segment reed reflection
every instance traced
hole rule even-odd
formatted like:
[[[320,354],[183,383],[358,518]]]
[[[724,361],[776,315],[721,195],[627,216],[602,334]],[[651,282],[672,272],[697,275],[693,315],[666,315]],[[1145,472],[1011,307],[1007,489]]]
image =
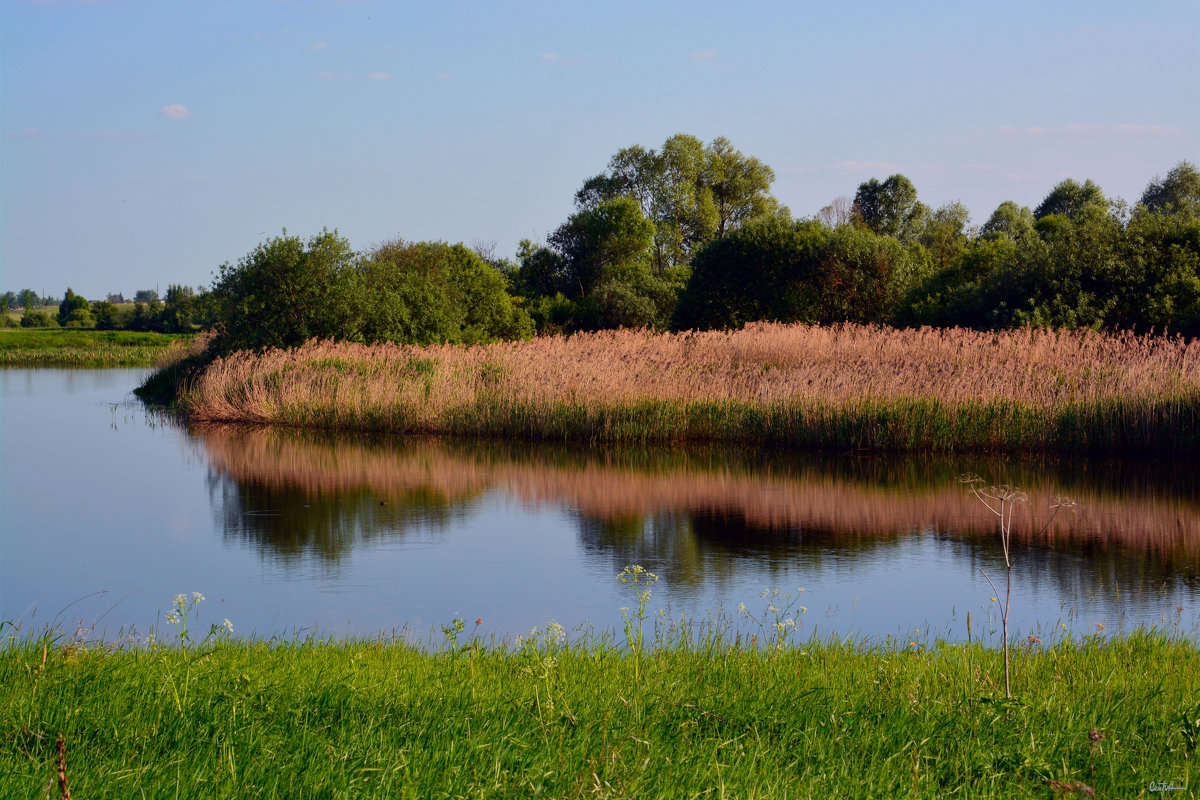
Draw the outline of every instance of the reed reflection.
[[[631,562],[668,568],[675,586],[727,580],[749,564],[769,572],[802,563],[815,567],[892,557],[914,537],[941,542],[976,565],[995,570],[1002,564],[994,519],[958,482],[965,472],[1026,489],[1031,499],[1016,533],[1024,550],[1016,560],[1023,579],[1051,582],[1078,595],[1106,586],[1200,587],[1200,482],[1193,466],[1110,461],[1026,462],[973,457],[921,459],[751,452],[712,448],[599,451],[529,444],[323,436],[289,430],[201,426],[190,431],[210,462],[213,497],[226,537],[253,544],[264,556],[285,561],[311,555],[334,563],[353,547],[418,530],[439,530],[472,513],[483,495],[496,490],[532,509],[568,509],[585,552],[618,570]],[[1044,523],[1048,501],[1058,494],[1073,496],[1079,508],[1055,518],[1041,539],[1031,543],[1028,535]],[[496,535],[519,536],[520,531],[498,531]]]

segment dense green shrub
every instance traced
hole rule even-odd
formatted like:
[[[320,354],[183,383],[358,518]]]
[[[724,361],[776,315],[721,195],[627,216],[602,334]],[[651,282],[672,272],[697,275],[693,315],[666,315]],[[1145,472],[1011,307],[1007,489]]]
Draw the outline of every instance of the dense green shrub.
[[[56,320],[47,312],[31,310],[27,308],[20,320],[20,326],[24,328],[41,328],[58,327]]]
[[[59,306],[57,321],[61,327],[76,328],[90,328],[94,326],[94,321],[88,301],[81,296],[75,294],[69,286],[64,297]]]
[[[523,240],[517,253],[519,265],[512,275],[514,289],[524,297],[539,331],[546,333],[631,327],[666,327],[677,298],[691,271],[687,265],[673,266],[656,257],[656,225],[644,216],[637,203],[631,197],[621,196],[588,203],[551,234],[549,248]]]
[[[392,341],[422,344],[443,342],[470,343],[530,337],[535,327],[528,313],[516,306],[508,294],[506,277],[465,246],[442,243],[408,243],[397,240],[379,245],[354,268],[343,275],[351,309],[345,336],[334,336],[368,342]]]
[[[124,329],[128,325],[130,314],[124,311],[111,301],[98,301],[92,304],[92,310],[95,321],[96,330],[117,330]]]
[[[1159,329],[1200,336],[1200,217],[1182,212],[1163,213],[1141,205],[1125,220],[1124,209],[1115,204],[1106,208],[1087,200],[1069,213],[1048,213],[1030,227],[1024,210],[999,208],[980,238],[966,245],[957,259],[927,276],[908,292],[896,309],[895,320],[901,324],[999,329],[1016,326]],[[1064,193],[1060,183],[1056,205],[1068,207],[1080,195],[1092,195],[1076,185],[1074,193]],[[994,225],[1003,210],[1008,218]]]
[[[285,229],[282,235],[259,245],[234,265],[226,263],[219,267],[213,290],[223,331],[214,345],[218,351],[295,346],[313,338],[351,338],[358,333],[353,323],[346,275],[354,267],[355,255],[346,240],[327,230],[305,242],[298,237],[288,236]]]
[[[844,321],[863,322],[886,320],[901,294],[926,271],[927,253],[920,246],[907,246],[892,238],[861,227],[847,226],[831,229],[813,221],[788,222],[775,217],[751,224],[709,245],[694,258],[692,275],[680,297],[672,323],[675,329],[736,328],[752,321],[803,322],[824,324]]]
[[[214,352],[296,346],[311,339],[430,344],[440,342],[473,343],[531,336],[535,326],[527,313],[513,304],[504,275],[464,246],[441,243],[407,243],[398,240],[384,243],[365,255],[356,254],[345,239],[327,230],[307,241],[285,234],[261,244],[235,265],[223,264],[211,294],[212,318],[222,329],[214,344]],[[183,290],[176,293],[181,307],[188,301]],[[174,295],[168,292],[168,312]]]

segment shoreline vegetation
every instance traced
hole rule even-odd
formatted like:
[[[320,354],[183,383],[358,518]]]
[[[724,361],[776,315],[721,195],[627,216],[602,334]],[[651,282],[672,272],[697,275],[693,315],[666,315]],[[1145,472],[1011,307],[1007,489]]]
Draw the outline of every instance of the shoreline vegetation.
[[[1025,329],[992,333],[960,329],[898,329],[849,323],[830,326],[754,323],[736,331],[665,333],[627,329],[470,346],[366,345],[312,341],[293,349],[237,352],[209,361],[201,338],[138,390],[144,398],[172,402],[189,420],[281,425],[305,428],[603,443],[710,442],[869,451],[972,452],[1042,452],[1181,457],[1200,451],[1200,340],[1122,333]]]
[[[64,367],[87,368],[126,367],[156,367],[172,347],[188,341],[190,335],[145,332],[56,329],[0,329],[0,367]]]
[[[649,647],[637,646],[638,617],[631,612],[624,642],[618,633],[569,637],[553,622],[512,643],[486,637],[486,620],[442,626],[446,642],[431,651],[397,638],[284,641],[233,638],[227,621],[199,642],[187,635],[187,607],[167,620],[180,625],[179,643],[90,643],[59,634],[32,635],[10,628],[0,644],[0,795],[43,796],[65,777],[76,796],[94,798],[143,796],[568,797],[695,797],[718,790],[735,797],[1138,797],[1153,785],[1181,787],[1173,796],[1194,796],[1200,723],[1200,649],[1181,634],[1144,629],[1119,637],[1032,636],[1012,653],[1014,698],[1004,699],[1001,651],[975,644],[895,640],[873,644],[800,637],[765,614],[762,638],[682,625]]]

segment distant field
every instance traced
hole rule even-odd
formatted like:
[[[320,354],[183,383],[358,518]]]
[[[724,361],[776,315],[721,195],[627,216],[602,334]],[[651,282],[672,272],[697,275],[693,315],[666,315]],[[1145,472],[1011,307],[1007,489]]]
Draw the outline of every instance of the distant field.
[[[48,313],[52,318],[56,317],[59,312],[59,306],[55,305],[48,305],[46,306],[35,306],[32,310],[36,312],[38,311]],[[11,309],[5,312],[5,316],[18,324],[24,312],[23,308],[15,310]],[[114,304],[115,308],[122,312],[132,312],[135,304],[132,302]]]
[[[46,306],[34,306],[31,311],[40,312],[45,312],[54,318],[58,313],[59,309],[57,305],[50,305]],[[10,309],[4,312],[6,317],[19,324],[19,322],[24,313],[24,308],[14,310]]]
[[[155,366],[173,342],[187,339],[188,335],[141,332],[56,329],[9,329],[0,329],[0,366],[45,366],[110,367]]]

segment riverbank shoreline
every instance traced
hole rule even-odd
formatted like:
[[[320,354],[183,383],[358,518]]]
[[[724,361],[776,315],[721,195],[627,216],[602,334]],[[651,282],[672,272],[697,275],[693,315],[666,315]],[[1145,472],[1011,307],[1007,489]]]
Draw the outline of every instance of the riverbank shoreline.
[[[0,793],[21,797],[40,793],[58,774],[60,734],[71,791],[92,798],[180,793],[187,797],[349,795],[360,797],[507,796],[695,797],[719,789],[738,797],[897,796],[1046,797],[1069,785],[1077,796],[1135,796],[1155,781],[1184,788],[1174,796],[1194,796],[1200,716],[1200,649],[1184,638],[1144,630],[1116,638],[1092,637],[1023,642],[1013,653],[1013,699],[1004,699],[1002,653],[977,645],[897,641],[867,646],[829,640],[762,647],[760,639],[678,641],[640,651],[612,635],[568,644],[561,629],[549,624],[522,642],[496,645],[450,627],[443,648],[434,652],[387,639],[268,642],[217,637],[190,646],[97,647],[50,636],[9,640],[0,652]]]

